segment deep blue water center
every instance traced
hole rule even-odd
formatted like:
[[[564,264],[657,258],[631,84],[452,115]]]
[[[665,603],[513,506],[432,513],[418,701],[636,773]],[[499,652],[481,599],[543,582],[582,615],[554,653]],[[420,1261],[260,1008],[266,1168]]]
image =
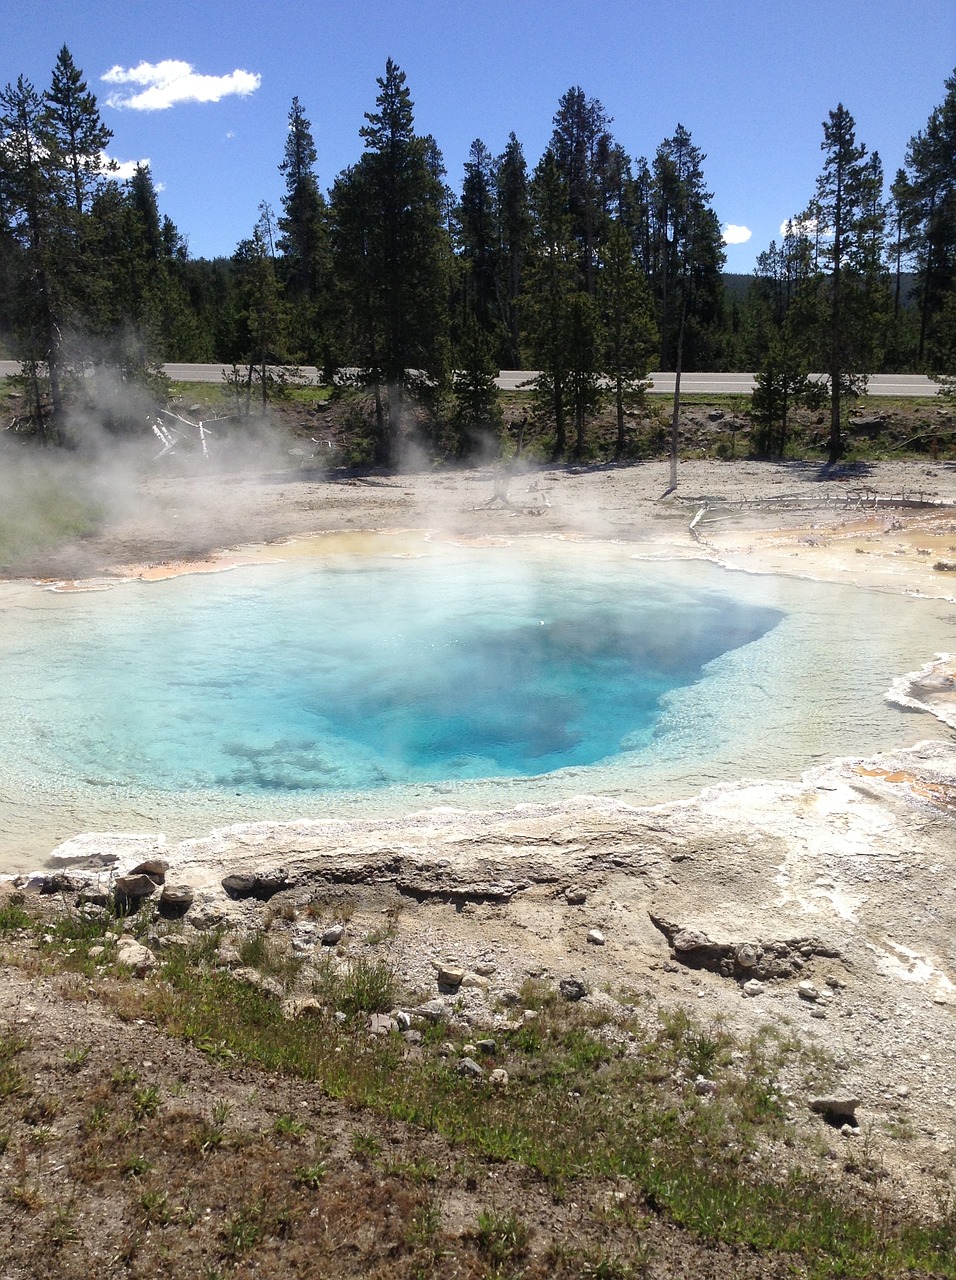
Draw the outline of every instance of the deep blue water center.
[[[568,558],[519,559],[476,549],[419,558],[345,558],[334,563],[300,562],[125,588],[73,601],[73,609],[47,618],[42,698],[33,701],[28,729],[37,750],[88,784],[240,792],[320,792],[432,780],[539,774],[589,764],[643,748],[653,739],[667,694],[700,680],[707,663],[768,633],[784,615],[780,610],[746,602],[643,562],[589,560],[579,573]]]

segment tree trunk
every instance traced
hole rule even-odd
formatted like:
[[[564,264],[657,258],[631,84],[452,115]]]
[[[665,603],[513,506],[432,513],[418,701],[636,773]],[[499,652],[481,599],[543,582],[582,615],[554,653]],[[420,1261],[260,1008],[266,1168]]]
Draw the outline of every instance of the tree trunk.
[[[675,385],[671,432],[669,489],[673,491],[677,488],[678,435],[678,427],[680,400],[680,387],[684,336],[687,308],[687,289],[685,280],[684,284],[679,327],[675,371]]]
[[[551,460],[555,461],[563,457],[566,449],[566,437],[565,414],[563,394],[563,388],[559,382],[555,387],[555,441]]]

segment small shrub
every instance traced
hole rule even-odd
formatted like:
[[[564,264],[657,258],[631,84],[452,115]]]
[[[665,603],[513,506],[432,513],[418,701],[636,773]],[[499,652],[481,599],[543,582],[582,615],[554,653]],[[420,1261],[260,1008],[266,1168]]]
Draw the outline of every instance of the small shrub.
[[[352,1136],[352,1151],[361,1160],[375,1160],[381,1153],[381,1144],[373,1134],[367,1132],[357,1131]]]
[[[506,1263],[512,1263],[524,1255],[527,1250],[530,1234],[528,1228],[513,1212],[501,1213],[491,1210],[483,1210],[478,1214],[476,1238],[478,1248],[494,1268],[499,1268]]]
[[[287,990],[291,989],[299,975],[304,963],[304,959],[292,953],[279,943],[269,938],[264,930],[257,930],[242,941],[239,948],[239,955],[243,964],[256,970],[264,975],[277,978]]]
[[[64,1055],[66,1070],[72,1073],[76,1073],[80,1070],[87,1060],[91,1051],[89,1046],[66,1051]]]
[[[138,1072],[133,1068],[127,1065],[118,1065],[112,1069],[110,1076],[112,1086],[117,1089],[136,1084],[139,1078]]]
[[[168,1194],[158,1190],[150,1190],[142,1193],[138,1199],[144,1222],[148,1225],[167,1225],[172,1219],[172,1212],[169,1202]]]
[[[133,1112],[136,1119],[141,1120],[154,1116],[161,1106],[161,1095],[159,1089],[151,1085],[135,1088],[133,1092]]]
[[[153,1167],[144,1155],[136,1155],[128,1159],[122,1166],[122,1172],[124,1176],[131,1177],[141,1177],[147,1174]]]
[[[311,1164],[299,1166],[295,1169],[294,1177],[297,1185],[313,1190],[317,1188],[328,1174],[327,1166],[322,1161],[317,1161]]]
[[[252,1249],[262,1239],[261,1207],[257,1204],[241,1210],[228,1219],[222,1234],[225,1252],[228,1257],[235,1259]]]
[[[398,986],[396,975],[390,965],[380,959],[371,960],[361,957],[350,965],[342,980],[338,1007],[347,1014],[386,1012],[394,1007],[397,998]]]
[[[214,1125],[220,1129],[224,1126],[231,1112],[231,1105],[223,1099],[219,1099],[213,1104],[212,1113],[212,1120]]]
[[[273,1131],[276,1136],[283,1137],[301,1138],[307,1130],[307,1125],[304,1121],[296,1119],[288,1114],[279,1115],[273,1125]]]
[[[14,898],[9,898],[0,904],[0,935],[10,934],[29,927],[32,923],[31,917]]]

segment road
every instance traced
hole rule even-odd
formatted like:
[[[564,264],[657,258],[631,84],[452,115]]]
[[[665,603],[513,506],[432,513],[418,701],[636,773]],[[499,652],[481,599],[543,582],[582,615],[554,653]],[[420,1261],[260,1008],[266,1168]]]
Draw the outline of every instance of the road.
[[[750,395],[755,384],[751,373],[714,373],[698,372],[682,374],[681,391],[688,394],[729,395]],[[868,385],[868,395],[894,397],[922,397],[935,395],[939,385],[928,377],[912,374],[871,375]],[[165,364],[164,371],[172,381],[220,384],[224,374],[231,371],[232,366],[216,364]],[[534,371],[502,370],[496,380],[500,390],[515,390],[536,376]],[[673,393],[675,374],[657,372],[649,375],[652,391],[661,394]],[[315,367],[303,366],[300,371],[304,380],[311,385],[320,385],[321,380]],[[5,377],[19,372],[19,363],[12,361],[0,361],[0,376]]]

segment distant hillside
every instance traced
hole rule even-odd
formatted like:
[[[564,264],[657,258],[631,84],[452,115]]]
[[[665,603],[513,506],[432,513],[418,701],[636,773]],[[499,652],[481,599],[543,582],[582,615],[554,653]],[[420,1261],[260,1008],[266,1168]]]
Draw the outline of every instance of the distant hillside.
[[[754,279],[754,273],[735,273],[725,272],[722,277],[727,298],[735,298],[741,302],[746,298],[747,292]],[[916,277],[914,273],[903,273],[901,277],[903,304],[907,305],[911,298],[912,292],[916,282]]]

